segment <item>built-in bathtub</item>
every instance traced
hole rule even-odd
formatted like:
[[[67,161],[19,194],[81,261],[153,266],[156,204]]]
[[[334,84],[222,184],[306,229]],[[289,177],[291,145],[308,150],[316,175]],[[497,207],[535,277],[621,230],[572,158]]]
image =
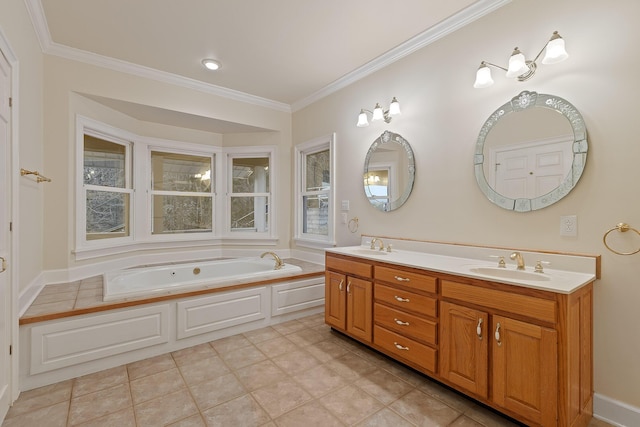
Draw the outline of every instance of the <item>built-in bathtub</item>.
[[[286,264],[279,269],[275,269],[275,263],[272,258],[238,258],[170,265],[155,266],[107,272],[103,276],[103,297],[104,301],[150,296],[170,292],[183,292],[190,289],[211,289],[218,288],[241,282],[265,280],[293,275],[302,271],[301,267],[291,264]]]

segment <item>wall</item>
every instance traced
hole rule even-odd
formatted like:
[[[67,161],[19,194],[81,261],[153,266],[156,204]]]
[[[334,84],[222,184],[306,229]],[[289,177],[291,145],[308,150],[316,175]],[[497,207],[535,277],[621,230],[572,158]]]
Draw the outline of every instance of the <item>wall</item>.
[[[293,144],[336,131],[338,167],[334,177],[337,201],[350,200],[349,218],[359,217],[359,233],[352,234],[340,223],[337,235],[338,245],[358,244],[360,233],[432,240],[594,254],[602,254],[602,278],[595,285],[594,377],[596,393],[639,408],[640,362],[640,336],[636,331],[640,320],[640,297],[638,256],[618,256],[608,251],[602,244],[603,233],[622,220],[640,229],[640,202],[638,187],[640,180],[637,108],[635,96],[640,88],[637,72],[640,65],[640,54],[634,44],[640,33],[634,17],[640,16],[640,1],[601,2],[594,0],[540,0],[514,2],[334,94],[293,114]],[[499,106],[523,90],[559,95],[574,104],[585,118],[590,146],[586,169],[577,187],[557,204],[542,210],[528,213],[511,213],[490,203],[479,190],[473,172],[472,161],[477,134],[487,117]],[[412,144],[417,164],[415,189],[405,206],[391,213],[378,212],[368,205],[362,187],[362,168],[354,166],[353,159],[363,159],[371,143],[386,129],[399,133]],[[540,65],[536,75],[524,84],[509,80],[493,69],[494,86],[486,89],[472,89],[475,73],[481,60],[505,65],[516,44],[530,59],[536,55],[555,29],[565,38],[570,59],[557,65]],[[359,111],[380,102],[387,106],[394,95],[400,101],[403,114],[388,125],[375,123],[364,129],[355,126]],[[578,215],[578,237],[560,237],[559,226],[561,215]],[[624,237],[638,248],[640,240],[629,234]]]
[[[19,119],[17,144],[19,163],[16,167],[40,171],[46,175],[47,170],[44,165],[42,149],[43,133],[43,112],[42,105],[43,83],[43,64],[41,50],[23,0],[5,0],[0,3],[0,29],[8,40],[18,60],[18,98],[13,111]],[[14,176],[18,181],[19,191],[18,209],[19,217],[13,219],[16,226],[13,231],[20,234],[19,246],[17,247],[19,288],[39,280],[42,269],[43,257],[43,198],[47,184],[38,184],[30,178],[20,176],[16,169]]]

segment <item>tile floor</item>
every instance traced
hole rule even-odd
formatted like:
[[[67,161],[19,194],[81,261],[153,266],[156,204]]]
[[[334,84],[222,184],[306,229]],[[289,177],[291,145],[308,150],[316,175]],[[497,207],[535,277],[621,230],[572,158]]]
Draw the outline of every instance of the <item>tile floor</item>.
[[[168,426],[276,427],[387,426],[438,426],[475,427],[512,426],[516,424],[429,380],[425,377],[329,329],[324,323],[323,314],[308,317],[215,341],[22,393],[2,423],[2,427],[109,426],[117,427]],[[590,427],[603,427],[608,425],[594,419]]]

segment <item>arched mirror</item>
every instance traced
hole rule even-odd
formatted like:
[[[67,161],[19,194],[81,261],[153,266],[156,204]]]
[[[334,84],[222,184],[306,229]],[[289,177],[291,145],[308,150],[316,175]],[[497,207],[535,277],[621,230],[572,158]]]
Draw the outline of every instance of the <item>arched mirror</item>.
[[[476,144],[474,159],[475,176],[479,186],[491,202],[505,209],[521,212],[536,210],[549,206],[567,195],[577,183],[585,167],[588,147],[585,123],[580,113],[570,102],[556,96],[525,91],[503,105],[488,118],[481,129]]]
[[[401,135],[386,131],[373,142],[366,155],[364,167],[364,191],[370,203],[377,209],[383,211],[392,211],[397,209],[405,203],[411,193],[415,176],[415,164],[413,152],[409,143]]]

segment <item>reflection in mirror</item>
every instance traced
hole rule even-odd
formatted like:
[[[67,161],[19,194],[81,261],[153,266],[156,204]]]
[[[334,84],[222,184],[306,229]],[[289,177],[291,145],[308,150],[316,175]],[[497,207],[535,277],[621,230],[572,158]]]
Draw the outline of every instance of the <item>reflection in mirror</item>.
[[[580,177],[585,165],[587,150],[586,131],[582,117],[575,107],[562,98],[525,91],[502,106],[487,119],[478,136],[474,160],[476,179],[480,187],[490,201],[503,208],[522,212],[539,209],[551,205],[569,193]]]
[[[415,165],[413,152],[408,142],[401,135],[386,131],[373,142],[365,158],[364,173],[364,187],[365,193],[372,206],[381,211],[392,211],[402,206],[409,196],[412,190],[415,174]]]

